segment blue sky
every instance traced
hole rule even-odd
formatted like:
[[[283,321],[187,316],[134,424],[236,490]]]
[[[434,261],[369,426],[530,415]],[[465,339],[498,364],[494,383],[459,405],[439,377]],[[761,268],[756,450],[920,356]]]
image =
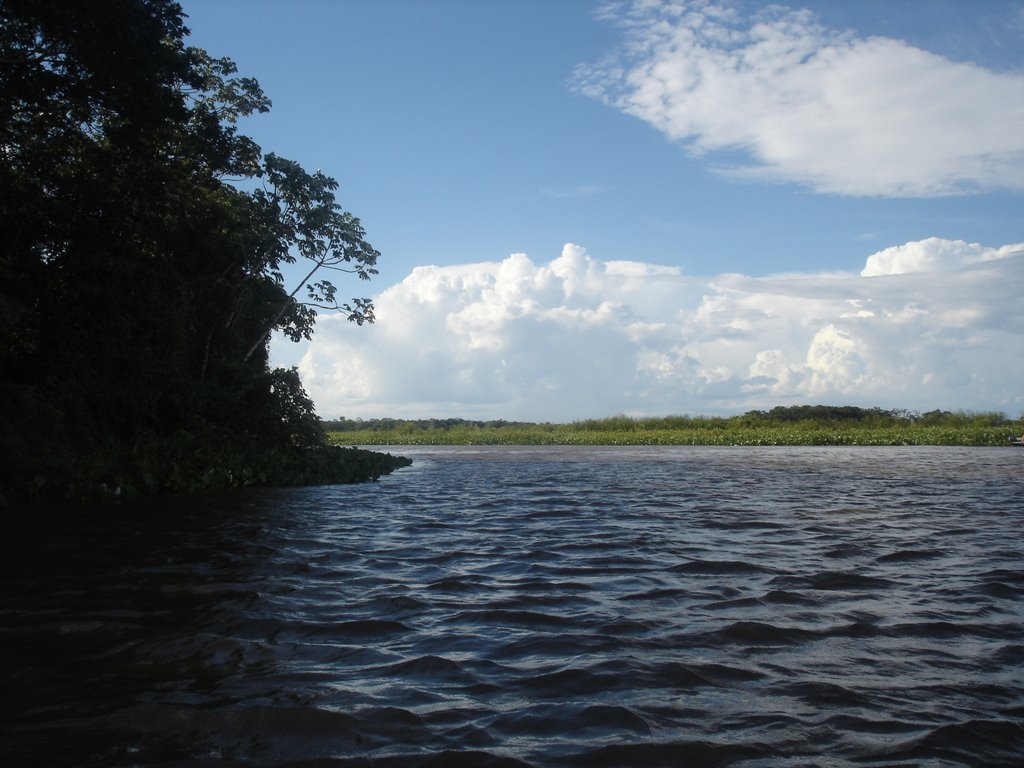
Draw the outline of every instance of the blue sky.
[[[341,203],[361,219],[382,260],[374,283],[340,287],[375,296],[379,323],[363,329],[324,316],[314,342],[296,346],[275,339],[272,352],[279,364],[297,364],[322,416],[452,416],[565,420],[618,413],[724,413],[797,402],[859,403],[891,407],[1024,410],[1024,399],[1005,371],[1024,369],[1021,244],[1024,240],[1024,2],[1001,0],[831,0],[770,7],[768,3],[606,3],[578,1],[194,0],[183,3],[194,44],[237,61],[241,74],[258,79],[275,106],[243,127],[262,147],[338,178]]]

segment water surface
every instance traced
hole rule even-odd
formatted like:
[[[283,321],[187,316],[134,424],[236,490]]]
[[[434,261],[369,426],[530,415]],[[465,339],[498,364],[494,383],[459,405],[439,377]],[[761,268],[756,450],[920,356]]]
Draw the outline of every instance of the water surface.
[[[1019,766],[1024,752],[1024,452],[1012,449],[902,448],[401,448],[416,464],[370,485],[241,492],[136,503],[76,516],[41,515],[34,525],[6,537],[0,601],[5,765],[609,766]]]

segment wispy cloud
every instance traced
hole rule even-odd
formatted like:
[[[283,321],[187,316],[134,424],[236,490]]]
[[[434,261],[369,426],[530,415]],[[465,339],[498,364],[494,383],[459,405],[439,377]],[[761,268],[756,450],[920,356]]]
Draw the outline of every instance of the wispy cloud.
[[[357,329],[339,318],[324,318],[300,365],[304,383],[324,416],[452,416],[565,420],[623,412],[641,414],[734,412],[788,402],[834,402],[889,407],[995,409],[1018,415],[1024,408],[1018,372],[1024,368],[1024,244],[994,248],[957,241],[930,239],[885,249],[867,257],[861,274],[794,274],[759,277],[729,274],[695,278],[673,268],[626,260],[598,260],[571,243],[545,264],[518,253],[498,262],[419,268],[377,297],[377,325]]]
[[[573,82],[575,89],[646,121],[697,156],[703,155],[724,174],[747,179],[799,183],[822,193],[852,196],[937,196],[998,189],[1024,190],[1024,76],[1018,73],[998,73],[970,63],[955,62],[893,38],[867,37],[823,27],[810,12],[770,5],[750,15],[740,14],[738,5],[703,2],[644,2],[606,7],[602,16],[619,21],[627,35],[627,43],[604,60],[578,67]],[[726,163],[726,151],[741,151],[747,162]]]

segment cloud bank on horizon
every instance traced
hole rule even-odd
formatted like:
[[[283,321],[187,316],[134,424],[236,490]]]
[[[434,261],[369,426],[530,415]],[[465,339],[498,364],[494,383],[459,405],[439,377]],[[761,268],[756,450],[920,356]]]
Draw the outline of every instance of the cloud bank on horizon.
[[[954,61],[889,37],[862,37],[822,26],[811,12],[772,5],[744,14],[736,6],[699,2],[609,4],[604,16],[625,28],[628,42],[603,60],[578,67],[572,82],[575,90],[645,121],[695,155],[719,162],[722,174],[759,181],[794,182],[818,192],[846,196],[925,197],[1024,188],[1024,74],[995,72],[972,63]],[[728,162],[738,152],[744,160]]]
[[[1024,243],[997,247],[933,238],[884,249],[868,257],[860,273],[689,276],[678,269],[630,260],[601,260],[572,243],[545,264],[518,253],[498,262],[420,267],[376,298],[377,324],[356,329],[339,317],[324,317],[299,366],[304,384],[324,417],[453,417],[564,421],[615,414],[734,413],[781,404],[823,402],[892,408],[994,410],[1017,416],[1024,408],[1024,389],[1020,385],[1024,355]]]
[[[912,241],[866,254],[861,271],[780,273],[787,256],[785,245],[763,251],[778,273],[691,275],[680,268],[647,263],[637,252],[590,253],[574,243],[537,261],[520,252],[498,261],[419,267],[375,298],[377,325],[356,329],[339,317],[324,317],[300,364],[301,376],[322,417],[452,417],[562,421],[613,415],[724,414],[784,404],[825,403],[928,410],[939,408],[1024,414],[1024,244],[1011,226],[985,244],[956,239],[955,219],[935,238],[906,233],[887,242]],[[936,232],[937,213],[959,194],[1000,201],[1018,199],[1024,184],[1024,74],[956,61],[896,39],[826,28],[812,12],[763,4],[639,0],[607,4],[601,14],[624,30],[625,42],[604,59],[575,68],[570,87],[614,109],[642,119],[728,182],[787,183],[828,198],[835,214],[875,197],[906,219],[909,198],[918,198],[922,228]],[[602,196],[607,185],[545,186],[542,195],[555,201]],[[829,233],[822,224],[795,236],[821,239],[821,265],[829,264]],[[779,204],[800,206],[792,194]]]

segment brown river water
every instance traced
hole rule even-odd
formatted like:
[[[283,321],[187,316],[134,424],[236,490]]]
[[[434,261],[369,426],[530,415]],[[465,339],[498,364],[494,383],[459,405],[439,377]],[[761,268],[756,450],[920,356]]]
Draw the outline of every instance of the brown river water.
[[[415,464],[370,485],[244,491],[142,501],[72,512],[48,510],[6,527],[0,573],[0,673],[3,686],[0,740],[4,766],[535,766],[738,766],[1024,766],[1024,448],[535,448],[397,448]]]

